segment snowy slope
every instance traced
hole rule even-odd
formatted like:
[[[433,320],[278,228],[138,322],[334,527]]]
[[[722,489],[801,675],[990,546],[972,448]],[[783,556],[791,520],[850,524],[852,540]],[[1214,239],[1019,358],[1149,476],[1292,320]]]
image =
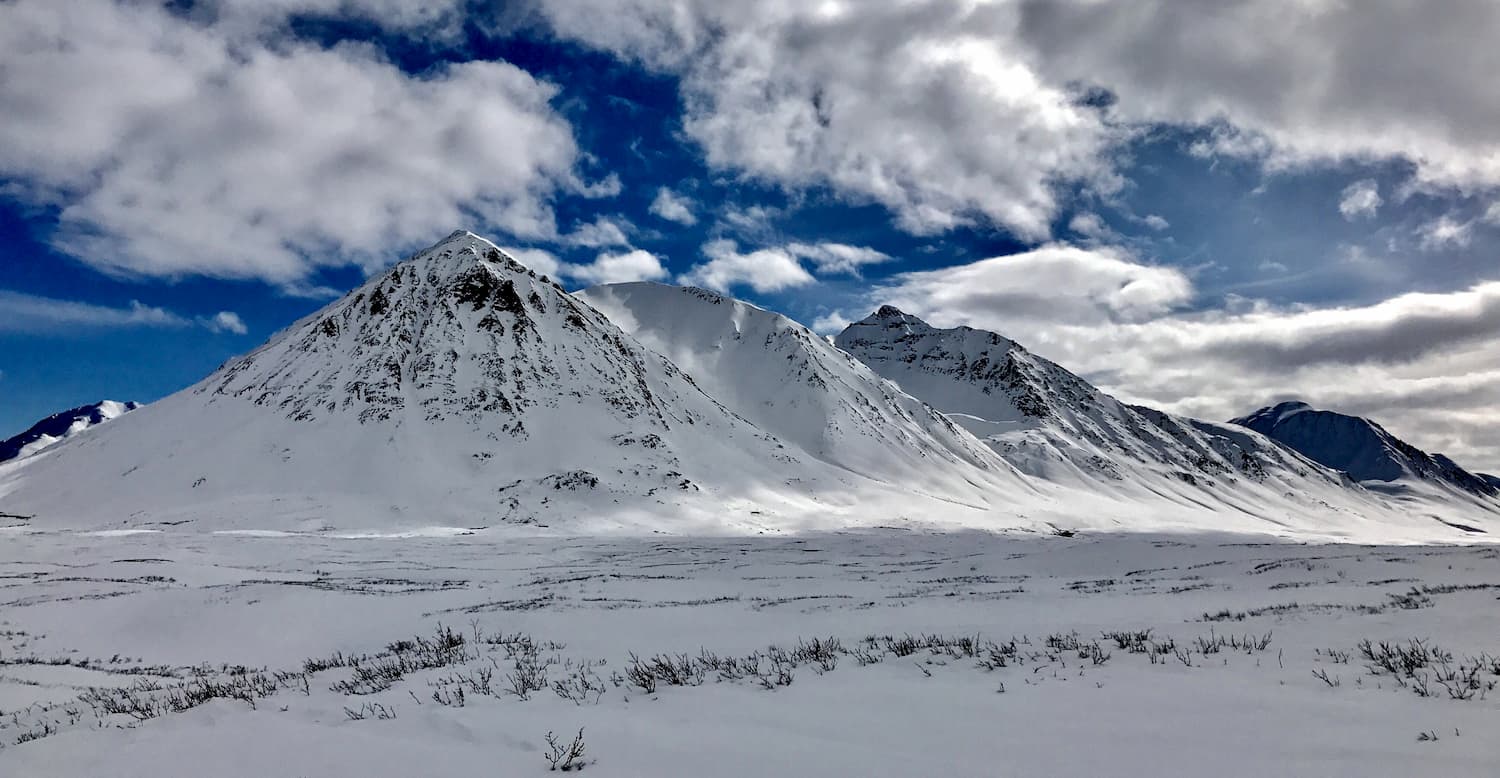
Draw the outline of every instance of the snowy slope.
[[[940,487],[949,494],[988,489],[1027,489],[1015,470],[942,414],[874,374],[869,368],[788,317],[707,290],[650,283],[600,285],[578,295],[649,347],[671,359],[711,395],[760,428],[797,447],[808,456],[881,480]]]
[[[1164,505],[1223,515],[1243,514],[1280,527],[1335,525],[1345,521],[1405,522],[1400,509],[1335,472],[1247,429],[1180,417],[1147,408],[1123,404],[1063,368],[994,333],[965,327],[939,329],[888,305],[844,330],[834,342],[910,393],[957,419],[1023,472],[1052,483],[1109,495],[1143,506]],[[1432,510],[1468,515],[1472,506],[1434,504]],[[1418,521],[1431,521],[1433,514],[1418,514]]]
[[[0,511],[37,517],[36,524],[134,526],[186,521],[214,529],[487,527],[526,523],[589,531],[632,529],[713,532],[874,523],[907,515],[964,514],[971,522],[1016,524],[1015,515],[992,516],[990,502],[1008,503],[1010,496],[954,476],[939,483],[896,484],[817,459],[736,414],[701,389],[669,360],[645,347],[598,312],[472,234],[458,232],[287,329],[253,352],[226,364],[200,384],[129,415],[94,434],[0,470]]]
[[[104,400],[99,402],[56,413],[41,420],[20,434],[0,442],[0,463],[34,454],[58,442],[141,407],[139,403]]]
[[[1495,484],[1466,470],[1441,454],[1429,454],[1392,435],[1373,420],[1314,408],[1306,403],[1292,401],[1265,408],[1230,422],[1254,430],[1286,445],[1324,465],[1347,473],[1355,480],[1387,482],[1416,479],[1445,484],[1478,495],[1493,497],[1500,493]]]
[[[1262,532],[1301,538],[1388,541],[1484,539],[1478,533],[1500,535],[1496,517],[1429,491],[1378,495],[1243,426],[1211,424],[1123,405],[1073,375],[995,334],[966,329],[937,330],[890,308],[848,329],[835,348],[786,317],[701,290],[641,284],[601,287],[574,297],[473,234],[457,232],[292,326],[188,389],[16,462],[0,464],[0,513],[28,517],[33,528],[311,531],[355,536],[468,532],[633,533],[750,533],[864,527]]]

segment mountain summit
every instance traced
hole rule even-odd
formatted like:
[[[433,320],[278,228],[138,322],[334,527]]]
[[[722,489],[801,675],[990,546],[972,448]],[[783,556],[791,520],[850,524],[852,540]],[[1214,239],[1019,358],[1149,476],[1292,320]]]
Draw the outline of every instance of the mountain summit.
[[[1063,530],[1214,530],[1370,541],[1445,539],[1494,527],[1493,502],[1453,490],[1379,494],[1251,429],[1194,420],[1120,402],[1081,378],[995,333],[964,327],[940,330],[889,305],[844,331],[833,345],[787,317],[710,291],[653,284],[610,284],[572,295],[478,236],[461,231],[408,258],[224,365],[196,385],[0,468],[0,512],[31,517],[37,527],[371,534],[453,532],[655,533],[753,533],[853,527],[968,528],[1049,532]]]
[[[1373,420],[1314,408],[1305,402],[1290,401],[1267,407],[1230,422],[1257,431],[1294,449],[1323,465],[1345,472],[1358,481],[1394,482],[1406,479],[1417,479],[1447,484],[1471,493],[1489,496],[1500,495],[1497,485],[1487,477],[1469,472],[1441,454],[1429,454],[1394,436]]]
[[[888,305],[863,320],[849,325],[834,342],[884,376],[966,427],[1022,472],[1052,483],[1065,484],[1163,510],[1216,511],[1222,516],[1251,516],[1274,525],[1286,525],[1288,517],[1318,513],[1328,526],[1361,522],[1364,516],[1386,513],[1377,499],[1340,474],[1245,428],[1192,419],[1120,402],[1078,376],[997,333],[968,327],[938,328]]]
[[[0,463],[33,454],[65,439],[139,408],[139,403],[104,400],[99,402],[59,412],[39,421],[23,432],[0,442]]]
[[[594,308],[474,234],[460,231],[393,267],[189,388],[109,425],[82,445],[60,446],[20,467],[0,470],[0,509],[56,521],[152,526],[168,520],[224,528],[323,529],[357,527],[564,525],[577,532],[635,529],[712,532],[860,523],[916,516],[984,515],[1022,491],[1020,477],[963,430],[881,383],[852,389],[817,383],[834,374],[809,368],[800,394],[780,393],[776,412],[759,412],[756,399],[726,389],[756,376],[727,361],[701,384]],[[798,326],[786,342],[812,341],[814,358],[838,360],[841,369],[863,368]],[[927,465],[921,480],[903,482],[893,461]],[[778,346],[749,340],[741,356],[753,362],[752,349]],[[817,421],[819,403],[827,403],[829,425]]]

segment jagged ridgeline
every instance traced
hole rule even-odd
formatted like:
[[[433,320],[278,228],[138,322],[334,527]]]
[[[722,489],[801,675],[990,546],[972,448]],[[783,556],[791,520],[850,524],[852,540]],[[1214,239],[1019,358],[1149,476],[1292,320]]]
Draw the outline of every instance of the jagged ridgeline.
[[[1445,492],[1377,492],[1249,428],[1197,420],[1125,404],[999,334],[963,327],[939,329],[889,306],[844,331],[833,344],[784,316],[710,291],[653,284],[609,285],[571,294],[478,236],[458,231],[277,334],[253,352],[230,361],[197,385],[0,468],[0,512],[34,517],[36,525],[220,530],[491,531],[746,533],[851,527],[965,527],[1050,532],[1066,529],[1212,529],[1368,540],[1437,539],[1490,530],[1496,514],[1475,492],[1456,502]]]
[[[637,527],[719,532],[892,520],[911,515],[963,514],[975,521],[1013,499],[1003,487],[1018,485],[1019,477],[975,440],[796,324],[788,343],[873,381],[878,395],[841,387],[843,403],[823,404],[830,387],[804,383],[783,404],[811,410],[796,420],[813,434],[806,439],[783,439],[765,415],[753,419],[741,397],[725,404],[671,360],[645,345],[594,308],[475,235],[459,231],[288,328],[254,351],[227,363],[197,386],[149,406],[19,470],[0,472],[3,503],[48,521],[140,525],[166,519],[217,527],[336,527],[425,523],[472,527],[530,524],[604,530]],[[862,452],[845,445],[813,445],[822,440],[863,442]],[[948,436],[937,444],[927,430]]]

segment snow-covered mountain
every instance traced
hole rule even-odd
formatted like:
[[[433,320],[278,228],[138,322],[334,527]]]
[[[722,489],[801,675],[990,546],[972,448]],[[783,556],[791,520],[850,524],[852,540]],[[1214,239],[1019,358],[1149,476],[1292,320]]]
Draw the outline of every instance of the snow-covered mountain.
[[[840,416],[839,445],[822,450],[801,437],[785,440],[709,394],[669,359],[643,345],[604,315],[473,234],[458,232],[288,328],[251,353],[230,361],[196,386],[128,415],[82,440],[0,470],[0,509],[48,521],[136,526],[186,521],[222,529],[561,524],[582,531],[639,528],[711,532],[875,522],[937,512],[983,515],[1013,498],[1001,486],[1020,486],[1020,477],[940,416],[900,419],[905,429],[880,414]],[[921,481],[894,482],[875,466],[893,452],[905,461],[932,457]],[[925,423],[950,433],[943,447],[919,435]],[[863,439],[870,449],[861,456],[853,444]]]
[[[1155,505],[1246,516],[1287,527],[1315,521],[1330,525],[1390,519],[1393,508],[1345,476],[1245,428],[1187,418],[1120,402],[1070,372],[996,333],[965,327],[940,329],[888,305],[850,326],[836,337],[835,343],[902,388],[954,418],[1023,472],[1048,482],[1106,494],[1143,506]]]
[[[817,459],[882,481],[943,485],[944,494],[972,491],[977,481],[985,487],[1026,488],[1023,480],[1010,466],[945,416],[874,374],[871,369],[800,324],[780,314],[703,289],[648,283],[600,285],[578,295],[642,342],[686,371],[700,387],[751,423]]]
[[[1068,371],[995,334],[966,328],[939,330],[889,307],[844,331],[834,346],[788,318],[705,290],[649,284],[608,285],[572,295],[476,235],[460,232],[396,265],[184,391],[0,468],[0,513],[28,516],[34,526],[151,529],[174,525],[213,531],[331,531],[349,534],[550,528],[554,532],[736,533],[877,526],[1019,529],[1221,530],[1362,541],[1441,540],[1500,529],[1476,498],[1461,505],[1373,492],[1249,428],[1198,421],[1120,403]]]
[[[98,402],[63,411],[44,418],[23,432],[0,442],[0,463],[34,454],[58,442],[141,407],[139,403],[104,400]]]
[[[1291,401],[1268,407],[1231,421],[1274,439],[1324,465],[1344,472],[1361,482],[1394,482],[1413,479],[1446,484],[1474,494],[1492,497],[1500,494],[1492,478],[1472,473],[1441,454],[1429,454],[1394,436],[1373,420],[1314,408],[1305,402]]]

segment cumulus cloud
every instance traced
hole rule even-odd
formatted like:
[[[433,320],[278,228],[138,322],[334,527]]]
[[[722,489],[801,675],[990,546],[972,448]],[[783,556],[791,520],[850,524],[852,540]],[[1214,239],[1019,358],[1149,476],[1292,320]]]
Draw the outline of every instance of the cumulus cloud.
[[[85,302],[44,297],[0,289],[0,332],[65,334],[80,330],[146,327],[151,328],[183,328],[199,326],[214,332],[246,333],[247,329],[238,315],[228,311],[222,311],[209,318],[190,318],[161,307],[147,305],[134,300],[121,308]]]
[[[660,187],[649,209],[650,213],[660,218],[686,226],[691,226],[697,223],[697,217],[693,214],[692,202],[689,198],[672,192],[669,188]]]
[[[840,311],[831,311],[815,318],[811,326],[812,331],[822,335],[835,335],[841,332],[853,322]]]
[[[558,280],[569,279],[585,285],[666,279],[670,275],[657,256],[647,251],[635,249],[617,253],[605,252],[599,253],[592,261],[584,263],[566,262],[545,249],[505,247],[504,251],[530,269]]]
[[[1044,82],[1019,57],[1017,17],[1011,5],[881,0],[856,4],[687,2],[636,0],[623,4],[600,0],[559,0],[542,4],[541,10],[558,34],[680,76],[686,111],[683,130],[701,146],[710,166],[791,188],[828,186],[848,198],[888,206],[904,230],[928,234],[979,221],[998,224],[1028,238],[1045,238],[1058,205],[1057,182],[1089,180],[1106,189],[1113,185],[1103,155],[1115,133],[1096,110],[1063,85]]]
[[[1500,28],[1500,4],[1459,1],[1434,14],[1429,6],[1394,0],[1339,2],[1328,0],[1233,0],[1208,4],[1147,0],[1124,3],[1021,0],[1019,33],[1008,42],[1029,49],[1028,60],[1044,80],[1057,84],[1077,80],[1111,90],[1118,99],[1115,108],[1122,120],[1216,127],[1199,152],[1263,157],[1274,167],[1319,161],[1401,157],[1412,162],[1423,180],[1462,184],[1500,184],[1500,138],[1493,129],[1500,114],[1500,94],[1490,86],[1491,74],[1500,70],[1500,49],[1492,45],[1493,31]],[[1400,41],[1401,56],[1392,56],[1392,41]]]
[[[1483,283],[1453,293],[1406,293],[1365,306],[1281,306],[1251,299],[1206,312],[1183,306],[1195,295],[1190,280],[1173,270],[1148,266],[1117,250],[1052,247],[1017,255],[986,259],[964,266],[899,275],[870,294],[869,306],[890,302],[939,326],[966,324],[999,332],[1093,380],[1122,399],[1211,419],[1225,419],[1282,399],[1299,398],[1333,409],[1370,415],[1412,442],[1478,468],[1500,469],[1500,424],[1494,420],[1495,401],[1500,395],[1500,354],[1492,346],[1500,334],[1500,281]]]
[[[228,311],[221,311],[205,321],[205,325],[214,332],[226,332],[239,335],[248,334],[248,329],[241,318],[236,313]]]
[[[759,293],[773,292],[814,283],[815,279],[790,252],[783,248],[758,249],[747,254],[740,252],[736,243],[726,238],[706,243],[701,250],[709,261],[694,266],[687,272],[679,276],[679,283],[699,286],[727,293],[735,286],[744,285]]]
[[[579,224],[569,233],[560,237],[557,242],[569,245],[594,248],[629,246],[631,241],[627,235],[627,230],[634,230],[628,221],[601,216],[590,222]]]
[[[669,274],[655,255],[646,251],[637,249],[622,253],[600,253],[592,263],[567,267],[564,272],[570,277],[586,284],[603,284],[666,279]]]
[[[1370,179],[1353,182],[1342,191],[1338,207],[1339,212],[1347,220],[1352,220],[1363,217],[1373,217],[1383,202],[1378,190],[1377,182]]]
[[[0,4],[0,125],[0,172],[31,200],[58,208],[56,247],[103,271],[134,276],[210,275],[296,285],[319,264],[383,265],[401,246],[416,247],[464,222],[526,238],[549,238],[556,232],[549,201],[557,192],[587,190],[573,170],[579,154],[569,125],[549,105],[556,89],[503,62],[481,61],[438,67],[417,76],[404,73],[369,46],[349,44],[326,48],[230,23],[254,3],[222,2],[222,14],[173,15],[156,4],[87,0],[65,3],[21,0]],[[309,3],[290,1],[263,7],[305,8]]]
[[[907,310],[932,316],[936,323],[957,323],[979,311],[1003,311],[1007,319],[1048,322],[1063,321],[1078,325],[1149,320],[1190,302],[1193,292],[1190,280],[1178,269],[1141,264],[1122,251],[1107,248],[1085,249],[1058,243],[1020,254],[984,259],[970,264],[896,275],[889,284],[876,289],[873,296]]]

